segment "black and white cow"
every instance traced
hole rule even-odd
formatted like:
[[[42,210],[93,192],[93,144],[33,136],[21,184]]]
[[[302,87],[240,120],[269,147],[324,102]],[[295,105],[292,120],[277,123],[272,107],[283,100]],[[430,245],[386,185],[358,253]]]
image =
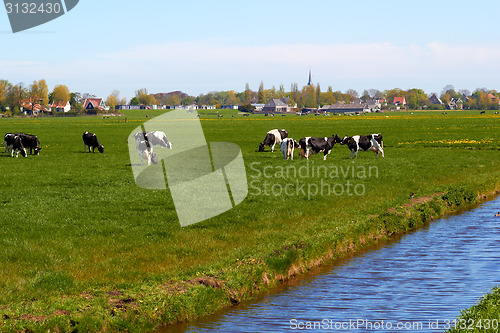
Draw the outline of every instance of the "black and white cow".
[[[335,144],[336,143],[340,143],[341,141],[340,137],[336,134],[331,137],[306,137],[299,140],[299,144],[301,148],[301,155],[307,159],[308,159],[311,154],[311,149],[314,154],[321,152],[324,152],[324,160],[326,160],[327,156],[330,152]]]
[[[287,138],[288,136],[288,132],[283,129],[281,130],[275,129],[268,131],[264,140],[259,146],[259,152],[263,152],[265,148],[266,145],[270,146],[272,153],[274,150],[274,146],[277,144],[281,144],[283,139]]]
[[[164,148],[164,147],[168,149],[172,149],[172,143],[168,141],[168,140],[165,133],[161,131],[154,131],[147,133],[146,136],[149,141],[151,145]]]
[[[24,133],[18,133],[21,138],[23,145],[26,149],[29,148],[30,150],[30,154],[32,154],[39,155],[40,151],[43,148],[40,148],[40,143],[38,137],[35,135],[28,134]]]
[[[5,155],[7,155],[7,152],[10,152],[12,158],[15,152],[17,158],[20,151],[23,157],[27,157],[27,153],[22,143],[21,137],[18,135],[14,133],[7,133],[4,137],[5,151]]]
[[[384,158],[383,143],[383,139],[381,134],[372,134],[370,135],[358,135],[350,137],[346,136],[343,138],[341,144],[343,145],[347,145],[351,152],[351,159],[353,158],[353,154],[357,159],[357,154],[358,150],[367,151],[374,151],[376,154],[376,158],[378,158],[379,151]]]
[[[141,161],[141,165],[143,165],[143,161],[146,160],[148,164],[149,167],[153,161],[153,164],[158,164],[158,159],[156,154],[154,153],[152,145],[150,144],[148,140],[136,140],[136,146],[139,157],[140,155]]]
[[[102,144],[100,144],[95,134],[89,132],[85,132],[82,136],[83,137],[84,147],[85,152],[88,145],[89,148],[89,152],[95,152],[95,148],[97,148],[100,153],[104,153],[104,148]]]
[[[293,156],[294,148],[298,148],[300,147],[299,143],[295,140],[291,138],[284,138],[282,142],[280,148],[281,151],[284,159],[286,160],[290,158],[292,160],[293,160]]]

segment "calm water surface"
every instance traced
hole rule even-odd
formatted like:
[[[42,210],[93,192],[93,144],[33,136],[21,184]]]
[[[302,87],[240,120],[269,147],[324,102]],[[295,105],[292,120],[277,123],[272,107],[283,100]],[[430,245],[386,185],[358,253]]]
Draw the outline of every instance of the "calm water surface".
[[[267,332],[300,331],[299,328],[316,327],[315,331],[392,332],[398,331],[417,332],[443,331],[447,324],[458,316],[461,310],[470,307],[494,287],[500,285],[500,218],[494,215],[500,211],[500,196],[494,200],[483,204],[473,210],[434,221],[429,226],[403,236],[398,240],[344,261],[335,263],[313,274],[303,277],[252,303],[240,305],[217,315],[192,323],[165,328],[160,332]]]

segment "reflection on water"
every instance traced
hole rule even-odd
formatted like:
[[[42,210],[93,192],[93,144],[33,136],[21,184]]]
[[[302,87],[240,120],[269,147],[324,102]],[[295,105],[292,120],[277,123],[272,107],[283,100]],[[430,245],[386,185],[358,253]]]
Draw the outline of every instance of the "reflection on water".
[[[327,329],[331,331],[367,331],[388,332],[400,330],[424,332],[442,331],[448,323],[459,315],[461,310],[469,307],[477,302],[479,298],[496,286],[500,285],[500,218],[494,216],[500,209],[500,197],[471,211],[434,221],[427,227],[403,236],[399,240],[329,267],[316,275],[309,275],[292,285],[282,287],[280,292],[266,296],[256,302],[235,307],[219,315],[192,323],[165,328],[160,332],[280,332],[286,330],[313,327]]]

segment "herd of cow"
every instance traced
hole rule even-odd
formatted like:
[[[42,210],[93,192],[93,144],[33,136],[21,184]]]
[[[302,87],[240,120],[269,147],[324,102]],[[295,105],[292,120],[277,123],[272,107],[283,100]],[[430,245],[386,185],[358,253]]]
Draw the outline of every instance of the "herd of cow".
[[[4,137],[5,153],[6,157],[9,153],[13,158],[15,153],[16,159],[20,153],[22,157],[28,157],[27,149],[29,149],[31,154],[39,155],[39,154],[42,149],[40,146],[40,142],[37,136],[29,134],[23,133],[6,133]],[[87,132],[83,133],[84,149],[85,152],[88,145],[89,149],[89,152],[93,152],[97,148],[99,152],[104,153],[104,148],[102,144],[100,144],[95,134]]]
[[[310,155],[322,152],[324,153],[323,159],[326,160],[327,156],[330,152],[336,143],[347,146],[351,152],[351,160],[354,154],[357,159],[358,150],[365,151],[374,151],[377,157],[380,152],[384,158],[382,135],[380,134],[346,136],[341,139],[337,134],[330,137],[306,137],[302,138],[298,141],[288,137],[288,132],[285,130],[275,129],[268,131],[264,140],[259,146],[259,152],[263,152],[266,145],[270,147],[273,153],[276,144],[280,144],[280,149],[285,160],[293,158],[294,148],[300,148],[299,157],[308,159]]]
[[[141,164],[146,160],[149,166],[151,163],[158,164],[158,159],[153,150],[154,146],[171,149],[172,149],[172,143],[168,141],[165,133],[161,131],[153,131],[151,132],[140,132],[135,134],[135,138],[137,151],[141,159]],[[40,146],[40,142],[37,136],[24,133],[8,133],[4,135],[5,155],[9,154],[13,157],[18,157],[19,153],[24,157],[28,157],[27,149],[30,148],[30,154],[40,155],[39,154],[42,148]],[[99,141],[95,133],[85,132],[82,136],[84,144],[84,150],[86,153],[88,147],[88,152],[94,152],[96,148],[100,153],[104,153],[104,147]]]
[[[28,155],[26,149],[29,148],[30,154],[34,154],[38,155],[41,149],[39,140],[38,140],[37,136],[24,133],[8,133],[4,135],[5,153],[6,157],[9,152],[13,158],[14,153],[17,158],[20,152],[23,157],[25,157]]]
[[[285,160],[293,158],[294,149],[298,148],[302,149],[298,155],[307,159],[313,154],[323,152],[325,160],[335,144],[347,145],[351,153],[351,158],[356,157],[359,150],[366,151],[374,151],[377,157],[380,152],[384,158],[383,143],[381,134],[346,136],[341,139],[337,134],[330,137],[305,137],[297,141],[288,137],[288,132],[285,130],[274,129],[267,132],[265,139],[259,146],[259,152],[264,151],[265,147],[270,146],[272,153],[276,144],[280,144],[280,149]],[[134,138],[136,142],[137,152],[141,159],[141,166],[146,159],[148,165],[158,163],[158,159],[153,150],[154,146],[170,149],[172,149],[172,143],[168,141],[165,133],[161,131],[154,131],[150,132],[140,132],[135,134]],[[20,152],[23,157],[27,157],[27,149],[29,148],[31,154],[39,155],[41,149],[39,140],[37,136],[24,133],[8,133],[4,135],[5,147],[5,156],[9,153],[13,157],[15,153],[17,158]],[[82,136],[84,144],[84,152],[89,147],[89,152],[94,152],[96,147],[100,153],[104,153],[104,148],[97,138],[95,134],[86,131]]]

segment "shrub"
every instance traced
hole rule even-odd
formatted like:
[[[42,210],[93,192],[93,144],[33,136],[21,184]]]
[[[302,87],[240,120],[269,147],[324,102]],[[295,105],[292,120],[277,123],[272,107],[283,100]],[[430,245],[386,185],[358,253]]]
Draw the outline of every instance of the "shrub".
[[[462,186],[451,187],[441,198],[446,201],[449,206],[459,206],[463,204],[471,204],[475,203],[477,197],[477,193],[472,189],[468,187],[461,185]]]
[[[242,112],[250,112],[250,113],[254,111],[256,107],[250,104],[243,104],[238,107],[238,110]]]

